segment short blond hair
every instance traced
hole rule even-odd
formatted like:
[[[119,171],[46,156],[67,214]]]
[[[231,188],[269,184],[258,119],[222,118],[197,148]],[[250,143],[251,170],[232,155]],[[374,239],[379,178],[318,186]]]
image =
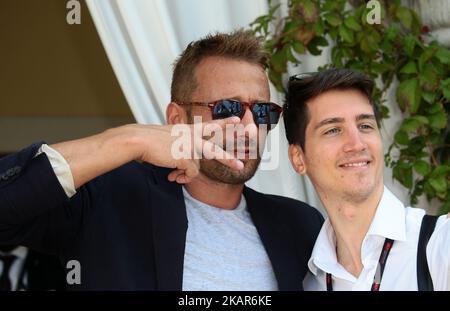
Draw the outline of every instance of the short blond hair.
[[[171,88],[171,102],[177,102],[190,101],[193,93],[198,85],[195,76],[195,70],[198,64],[205,58],[214,56],[225,57],[240,60],[259,65],[265,70],[267,68],[268,54],[264,49],[261,42],[251,31],[239,30],[229,33],[218,33],[210,34],[196,41],[190,43],[187,47],[174,63],[174,67]]]

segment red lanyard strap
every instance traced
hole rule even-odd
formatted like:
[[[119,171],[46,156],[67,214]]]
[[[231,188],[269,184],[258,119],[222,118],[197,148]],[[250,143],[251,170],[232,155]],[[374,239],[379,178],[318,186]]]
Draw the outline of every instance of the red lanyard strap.
[[[384,271],[385,265],[391,249],[394,243],[395,242],[391,239],[386,238],[382,249],[377,267],[374,278],[373,285],[372,283],[371,291],[379,291],[379,289],[381,281]],[[326,281],[327,291],[333,291],[332,282],[332,276],[330,273],[326,273]]]

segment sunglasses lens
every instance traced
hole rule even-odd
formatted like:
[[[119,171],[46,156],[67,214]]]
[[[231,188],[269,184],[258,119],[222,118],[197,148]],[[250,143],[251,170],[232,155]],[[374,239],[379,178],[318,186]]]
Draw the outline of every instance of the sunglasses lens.
[[[275,125],[278,123],[281,112],[281,109],[276,105],[272,103],[258,103],[253,106],[253,112],[255,123],[259,125],[260,124]]]
[[[216,119],[220,119],[227,118],[232,116],[236,116],[240,117],[242,116],[243,108],[242,103],[238,101],[230,100],[222,100],[216,104],[213,110],[213,118]]]
[[[255,123],[258,125],[263,124],[270,125],[269,129],[276,125],[279,120],[282,108],[273,103],[255,103],[253,107],[252,111]],[[244,109],[243,105],[240,101],[234,100],[221,100],[214,106],[213,111],[213,119],[220,119],[227,118],[233,116],[237,116],[241,118],[244,113]]]

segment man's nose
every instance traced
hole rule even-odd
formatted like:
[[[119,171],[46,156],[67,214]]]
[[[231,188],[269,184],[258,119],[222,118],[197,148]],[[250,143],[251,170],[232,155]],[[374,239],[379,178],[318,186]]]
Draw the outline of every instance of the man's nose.
[[[253,139],[258,135],[258,129],[256,124],[255,124],[252,112],[249,107],[245,107],[245,110],[243,116],[242,116],[240,124],[245,127],[243,132],[242,130],[241,133],[245,133],[245,137],[246,136]]]
[[[346,135],[345,136],[344,152],[358,152],[363,151],[365,150],[367,146],[365,142],[361,132],[356,128],[354,129],[348,130]]]
[[[253,115],[249,107],[245,107],[244,114],[241,119],[241,121],[240,123],[246,126],[246,125],[251,124],[253,123],[254,125],[254,120]]]

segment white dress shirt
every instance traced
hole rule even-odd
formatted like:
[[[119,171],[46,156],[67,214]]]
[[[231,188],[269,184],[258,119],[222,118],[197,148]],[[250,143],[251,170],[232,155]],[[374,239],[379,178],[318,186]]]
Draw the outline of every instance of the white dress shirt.
[[[394,194],[384,187],[384,192],[370,227],[362,243],[361,256],[363,267],[359,277],[355,277],[339,264],[336,257],[336,236],[328,218],[325,222],[317,239],[310,259],[308,264],[310,271],[304,281],[305,290],[326,290],[326,273],[331,273],[333,290],[340,291],[370,291],[385,238],[394,239],[394,244],[387,259],[379,290],[397,290],[414,291],[418,290],[417,279],[417,249],[421,223],[425,211],[417,208],[405,207]],[[435,229],[428,243],[426,250],[427,259],[435,290],[450,290],[450,220],[446,214],[438,218]]]

